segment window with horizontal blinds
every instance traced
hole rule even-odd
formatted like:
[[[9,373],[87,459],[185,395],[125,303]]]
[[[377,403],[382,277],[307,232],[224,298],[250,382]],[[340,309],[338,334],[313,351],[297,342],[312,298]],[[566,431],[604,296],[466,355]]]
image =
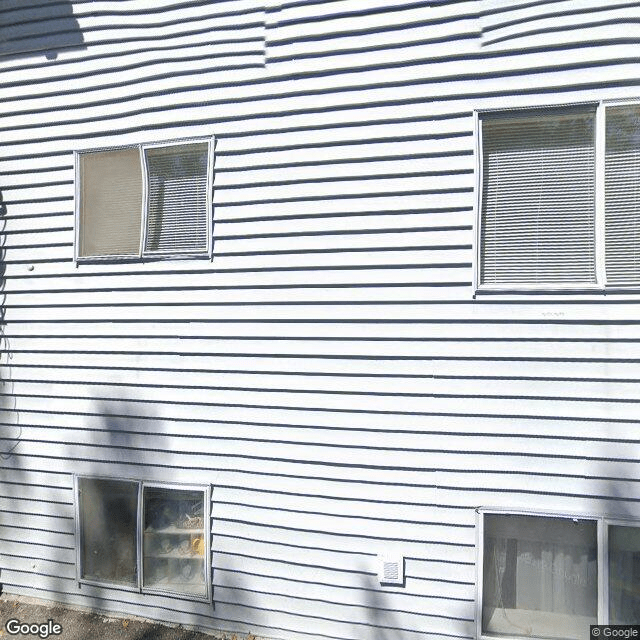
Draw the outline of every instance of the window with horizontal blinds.
[[[76,255],[78,260],[107,259],[209,257],[211,248],[212,210],[211,206],[210,177],[213,150],[210,138],[160,144],[140,144],[114,149],[77,152],[76,178],[78,182],[76,208],[77,242]]]
[[[640,284],[640,105],[625,105],[606,108],[605,179],[605,257],[607,284]]]
[[[140,250],[140,242],[142,207],[142,189],[143,183],[139,147],[81,154],[79,164],[80,189],[79,220],[80,227],[78,257],[99,256],[123,256],[138,255]]]
[[[540,109],[482,117],[482,200],[480,284],[485,285],[532,285],[563,284],[586,285],[596,283],[595,230],[595,108],[544,110]]]
[[[152,147],[145,150],[148,175],[147,211],[145,253],[173,254],[207,252],[208,248],[207,176],[208,154],[208,143],[197,143],[162,147]]]

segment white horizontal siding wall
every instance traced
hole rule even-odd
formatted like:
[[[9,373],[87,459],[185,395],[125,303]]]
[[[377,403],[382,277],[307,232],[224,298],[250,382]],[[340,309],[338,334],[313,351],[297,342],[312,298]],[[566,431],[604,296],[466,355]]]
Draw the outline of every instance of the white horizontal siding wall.
[[[637,500],[639,295],[474,296],[474,109],[540,105],[639,96],[637,69],[640,9],[627,2],[555,1],[298,0],[278,3],[253,0],[47,1],[30,10],[14,0],[2,4],[4,48],[0,48],[0,164],[3,328],[0,349],[0,580],[4,590],[208,628],[295,639],[398,640],[473,638],[475,631],[475,507],[640,516]],[[73,150],[215,134],[214,260],[74,265]],[[211,484],[213,601],[211,605],[76,584],[72,473]],[[406,556],[406,586],[381,588],[375,573],[375,555],[389,550]]]

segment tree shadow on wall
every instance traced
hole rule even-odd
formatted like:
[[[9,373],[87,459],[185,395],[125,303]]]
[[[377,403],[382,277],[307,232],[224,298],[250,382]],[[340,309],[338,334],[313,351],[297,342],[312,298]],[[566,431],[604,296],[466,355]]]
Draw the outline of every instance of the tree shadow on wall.
[[[78,22],[73,13],[72,0],[62,0],[44,5],[34,0],[0,0],[0,58],[21,57],[43,54],[49,59],[55,59],[61,50],[85,48],[83,35]]]

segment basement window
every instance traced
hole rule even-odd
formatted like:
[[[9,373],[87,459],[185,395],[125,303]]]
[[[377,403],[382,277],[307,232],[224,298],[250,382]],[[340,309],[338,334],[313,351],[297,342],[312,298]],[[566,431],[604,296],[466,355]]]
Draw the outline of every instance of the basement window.
[[[578,639],[588,637],[590,624],[640,624],[640,523],[597,517],[590,518],[486,512],[480,514],[479,577],[478,638],[514,637]]]
[[[210,599],[208,492],[207,488],[160,485],[135,481],[77,477],[77,521],[79,545],[78,554],[78,578],[80,583],[117,585],[123,588],[145,592],[175,594],[206,601]]]
[[[202,491],[194,490],[181,490],[163,487],[145,487],[143,495],[144,499],[143,578],[143,589],[150,590],[178,592],[203,597],[207,594],[205,550],[204,504]]]
[[[211,253],[212,219],[212,140],[206,139],[80,152],[76,153],[76,260],[85,260],[197,257],[209,257]]]
[[[80,519],[81,541],[81,578],[88,581],[109,582],[134,587],[138,581],[138,566],[136,554],[136,529],[138,505],[138,488],[136,483],[123,481],[88,478],[81,478],[78,487],[78,500]]]

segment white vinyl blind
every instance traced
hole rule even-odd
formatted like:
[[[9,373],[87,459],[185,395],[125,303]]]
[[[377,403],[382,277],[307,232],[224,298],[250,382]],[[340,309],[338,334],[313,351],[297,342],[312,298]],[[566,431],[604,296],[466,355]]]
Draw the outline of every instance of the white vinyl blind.
[[[605,255],[607,284],[640,284],[640,105],[626,105],[606,108],[605,184]]]
[[[480,281],[482,285],[532,285],[565,284],[584,285],[596,283],[595,246],[595,108],[552,109],[483,116],[482,121],[482,217],[480,246],[481,256]]]
[[[138,256],[140,249],[140,238],[142,207],[142,176],[139,147],[106,151],[85,153],[80,156],[79,163],[80,192],[79,215],[80,232],[78,253],[79,257],[112,256]]]
[[[145,149],[148,177],[146,236],[144,253],[173,254],[204,253],[208,251],[207,174],[208,158],[208,143],[193,143],[160,147],[152,147]]]

